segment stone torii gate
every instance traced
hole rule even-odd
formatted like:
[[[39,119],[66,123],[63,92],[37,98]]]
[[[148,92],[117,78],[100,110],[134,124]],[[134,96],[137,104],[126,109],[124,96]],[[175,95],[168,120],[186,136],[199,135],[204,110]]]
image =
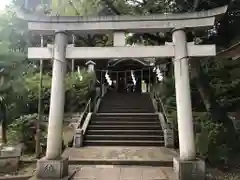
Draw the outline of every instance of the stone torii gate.
[[[63,121],[65,94],[64,79],[66,68],[66,59],[85,59],[95,60],[99,59],[132,58],[173,57],[175,81],[179,138],[180,157],[174,159],[174,167],[181,180],[202,179],[204,175],[204,163],[196,159],[191,101],[190,93],[189,74],[189,65],[188,58],[193,57],[216,56],[216,49],[215,45],[195,45],[187,42],[186,31],[196,29],[208,28],[214,25],[216,19],[226,12],[228,6],[212,9],[213,10],[199,12],[161,15],[139,16],[117,16],[89,17],[43,16],[31,14],[27,14],[20,10],[17,13],[18,17],[27,21],[29,30],[44,35],[55,35],[55,40],[54,45],[50,47],[28,47],[28,58],[46,60],[53,59],[52,82],[48,130],[47,147],[46,156],[37,162],[37,177],[43,179],[57,178],[60,179],[68,176],[68,160],[61,158],[61,150]],[[143,46],[129,47],[125,46],[125,32],[138,33],[144,33],[167,32],[171,31],[172,35],[173,43],[160,46]],[[110,32],[114,34],[114,47],[75,47],[68,44],[68,35],[77,34],[105,34]]]

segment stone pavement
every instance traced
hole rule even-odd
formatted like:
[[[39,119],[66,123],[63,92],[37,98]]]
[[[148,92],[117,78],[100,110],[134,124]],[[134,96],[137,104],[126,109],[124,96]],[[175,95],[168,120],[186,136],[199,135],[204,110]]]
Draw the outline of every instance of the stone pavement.
[[[63,155],[64,157],[68,157],[70,161],[73,160],[88,160],[93,161],[102,160],[109,161],[113,160],[117,160],[140,161],[138,162],[145,161],[161,161],[172,162],[174,156],[178,156],[177,152],[168,148],[162,147],[109,147],[105,146],[107,147],[92,147],[72,148],[68,148],[64,151]]]
[[[64,151],[63,156],[68,157],[70,165],[69,170],[71,171],[77,167],[77,171],[72,179],[79,180],[176,180],[175,174],[174,174],[172,166],[173,157],[179,155],[174,151],[164,147],[109,147],[92,147],[72,148],[68,148]],[[159,162],[170,162],[171,165],[167,167],[159,166]],[[80,164],[82,165],[75,165]]]
[[[77,169],[78,169],[76,173],[73,177],[72,179],[75,180],[175,180],[177,179],[171,167],[162,167],[140,166],[101,166],[98,165],[94,166],[78,166]]]

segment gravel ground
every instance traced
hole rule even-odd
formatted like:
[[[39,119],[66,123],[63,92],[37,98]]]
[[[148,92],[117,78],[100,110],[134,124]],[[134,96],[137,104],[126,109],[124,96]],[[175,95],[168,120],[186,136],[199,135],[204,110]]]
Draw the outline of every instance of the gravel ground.
[[[207,180],[240,180],[240,169],[235,169],[228,172],[224,172],[216,169],[210,168],[212,169],[207,169],[207,172],[208,170],[206,177],[207,175]]]
[[[3,176],[10,176],[25,175],[30,175],[34,173],[36,169],[36,163],[21,163],[20,168],[19,166],[19,171],[6,174],[0,173],[0,177]]]

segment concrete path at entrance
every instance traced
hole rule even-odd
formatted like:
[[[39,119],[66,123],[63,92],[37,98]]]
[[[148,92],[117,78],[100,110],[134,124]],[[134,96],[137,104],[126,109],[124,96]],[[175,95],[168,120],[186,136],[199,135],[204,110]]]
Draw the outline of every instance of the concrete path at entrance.
[[[98,164],[98,162],[102,162],[101,164],[123,165],[122,161],[123,162],[128,162],[132,165],[137,165],[135,163],[136,163],[140,165],[142,164],[143,165],[145,161],[147,165],[160,165],[157,163],[169,164],[171,165],[174,156],[178,156],[178,154],[173,150],[163,147],[84,147],[80,148],[68,148],[64,151],[63,155],[64,157],[68,157],[70,162],[72,161],[72,162],[76,161],[76,163],[71,163],[73,164],[77,164],[77,162],[85,162],[89,161],[89,163],[89,164],[94,163],[94,164]],[[129,163],[125,163],[124,165],[129,165],[127,164]],[[136,162],[134,163],[130,163],[132,162]]]
[[[175,180],[177,179],[173,170],[172,165],[173,157],[178,155],[175,151],[164,147],[109,147],[91,147],[73,148],[69,148],[64,151],[63,156],[68,157],[70,165],[69,170],[72,171],[76,168],[76,172],[72,179],[79,180]]]
[[[95,166],[78,166],[75,174],[72,179],[77,180],[175,180],[177,179],[173,172],[172,168],[170,167],[161,167],[139,166],[101,166],[97,165]]]

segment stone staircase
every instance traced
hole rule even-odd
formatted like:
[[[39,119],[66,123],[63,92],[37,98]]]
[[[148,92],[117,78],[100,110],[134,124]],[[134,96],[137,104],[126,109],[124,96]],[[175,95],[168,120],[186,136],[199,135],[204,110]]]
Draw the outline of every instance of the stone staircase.
[[[122,93],[108,92],[104,97],[104,98],[101,103],[98,112],[101,113],[154,113],[154,109],[151,98],[150,97],[148,94],[134,93]]]
[[[87,146],[164,146],[164,140],[163,131],[160,124],[158,117],[154,112],[154,110],[150,96],[148,94],[132,93],[108,93],[103,99],[100,105],[99,110],[96,114],[93,114],[84,139],[84,144]]]

